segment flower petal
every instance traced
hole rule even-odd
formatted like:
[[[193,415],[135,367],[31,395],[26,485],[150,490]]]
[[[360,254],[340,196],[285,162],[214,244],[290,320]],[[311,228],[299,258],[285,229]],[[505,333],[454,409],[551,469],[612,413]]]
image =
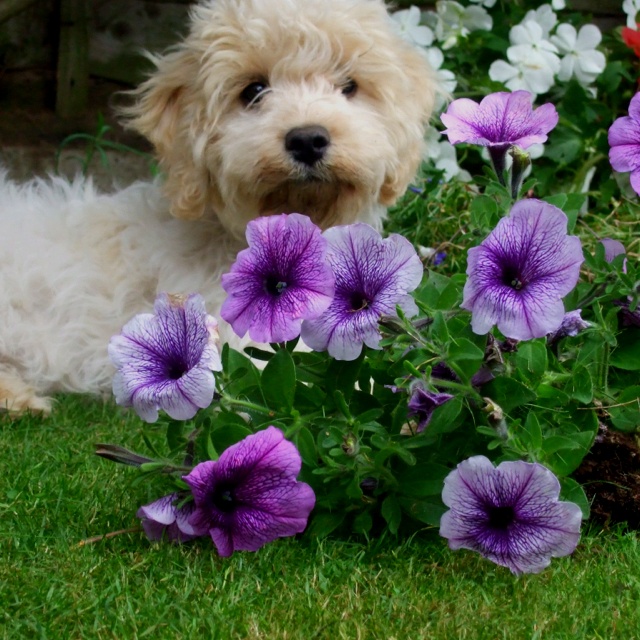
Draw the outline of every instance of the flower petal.
[[[240,252],[229,273],[222,276],[222,286],[229,295],[222,306],[221,317],[231,324],[237,335],[244,336],[248,331],[252,340],[260,342],[279,342],[293,339],[299,335],[302,319],[315,318],[329,306],[333,297],[334,283],[333,273],[326,259],[327,241],[322,237],[320,229],[306,216],[293,213],[257,218],[247,225],[247,237],[249,248]]]
[[[518,461],[501,463],[496,469],[485,456],[475,456],[461,463],[445,478],[442,500],[450,508],[441,519],[440,534],[447,538],[452,549],[468,548],[478,552],[494,562],[509,568],[515,573],[536,573],[548,565],[551,557],[567,556],[575,549],[580,537],[581,511],[576,504],[558,501],[560,486],[556,477],[542,465]]]
[[[464,288],[462,308],[472,311],[472,330],[477,333],[485,333],[494,323],[508,337],[520,340],[542,337],[558,328],[565,313],[561,299],[575,287],[579,276],[580,266],[584,260],[579,239],[566,233],[567,218],[561,210],[542,201],[529,199],[520,201],[514,205],[508,217],[502,219],[493,231],[479,247],[472,248],[468,253],[467,281]]]
[[[303,321],[300,335],[307,345],[316,350],[327,350],[336,359],[354,360],[361,352],[363,343],[377,349],[380,338],[378,323],[383,314],[395,315],[396,304],[403,304],[408,312],[417,312],[416,304],[407,300],[407,294],[419,285],[424,272],[424,268],[413,246],[402,236],[393,234],[384,240],[376,230],[364,223],[335,227],[324,232],[329,244],[328,257],[336,279],[334,300],[329,308],[316,319]]]
[[[310,512],[315,504],[315,495],[309,486],[296,480],[301,467],[301,458],[295,446],[285,439],[281,430],[271,427],[252,435],[225,450],[217,461],[204,462],[196,466],[183,480],[191,487],[196,507],[188,522],[195,533],[209,532],[221,556],[229,556],[236,550],[256,550],[266,543],[279,537],[294,535],[304,530]]]

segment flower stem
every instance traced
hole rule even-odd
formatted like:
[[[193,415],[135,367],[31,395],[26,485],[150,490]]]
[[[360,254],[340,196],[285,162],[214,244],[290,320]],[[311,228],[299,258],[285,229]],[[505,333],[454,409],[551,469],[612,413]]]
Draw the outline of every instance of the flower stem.
[[[505,160],[507,151],[507,147],[501,146],[489,146],[488,149],[494,170],[501,185],[506,186],[504,175],[506,164]]]
[[[251,402],[238,399],[222,394],[221,402],[230,405],[244,408],[260,413],[269,417],[273,417],[275,414],[273,411],[265,407]]]
[[[129,528],[119,530],[96,536],[85,539],[77,543],[77,547],[81,547],[98,542],[103,540],[112,538],[122,534],[142,532],[143,528],[140,526]]]

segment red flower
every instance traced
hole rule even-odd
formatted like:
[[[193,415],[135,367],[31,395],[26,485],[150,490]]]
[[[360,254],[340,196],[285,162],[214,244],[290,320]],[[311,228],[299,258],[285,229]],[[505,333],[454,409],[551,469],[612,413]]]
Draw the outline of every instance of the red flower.
[[[621,34],[624,42],[628,47],[633,49],[635,54],[640,58],[640,23],[637,24],[638,29],[635,30],[627,27],[623,27]]]

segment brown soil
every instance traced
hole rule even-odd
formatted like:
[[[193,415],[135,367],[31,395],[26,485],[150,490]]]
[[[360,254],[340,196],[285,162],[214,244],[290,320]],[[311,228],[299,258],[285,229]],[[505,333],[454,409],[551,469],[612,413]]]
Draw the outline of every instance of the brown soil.
[[[577,471],[572,476],[583,485],[591,504],[591,519],[606,525],[626,522],[630,528],[640,529],[640,447],[637,435],[614,431],[601,424],[595,443]]]

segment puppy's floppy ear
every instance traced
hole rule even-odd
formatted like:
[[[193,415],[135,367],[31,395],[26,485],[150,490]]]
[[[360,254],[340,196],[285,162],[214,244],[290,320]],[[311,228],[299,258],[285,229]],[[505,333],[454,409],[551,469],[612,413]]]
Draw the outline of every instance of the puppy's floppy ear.
[[[402,70],[402,79],[401,86],[396,87],[397,94],[395,98],[396,112],[395,116],[398,129],[394,131],[398,153],[397,162],[387,168],[385,179],[379,195],[380,203],[386,206],[392,205],[405,191],[417,172],[423,158],[425,129],[429,122],[434,108],[437,90],[437,81],[434,72],[423,54],[414,47],[407,46],[399,54],[398,68]]]
[[[195,219],[202,217],[206,207],[209,178],[207,170],[194,156],[194,141],[197,124],[202,118],[194,87],[190,84],[197,75],[197,62],[186,49],[177,49],[162,57],[151,56],[157,70],[131,94],[135,100],[134,104],[122,110],[130,126],[149,139],[155,146],[160,164],[165,174],[164,190],[171,203],[171,212],[176,218]]]

